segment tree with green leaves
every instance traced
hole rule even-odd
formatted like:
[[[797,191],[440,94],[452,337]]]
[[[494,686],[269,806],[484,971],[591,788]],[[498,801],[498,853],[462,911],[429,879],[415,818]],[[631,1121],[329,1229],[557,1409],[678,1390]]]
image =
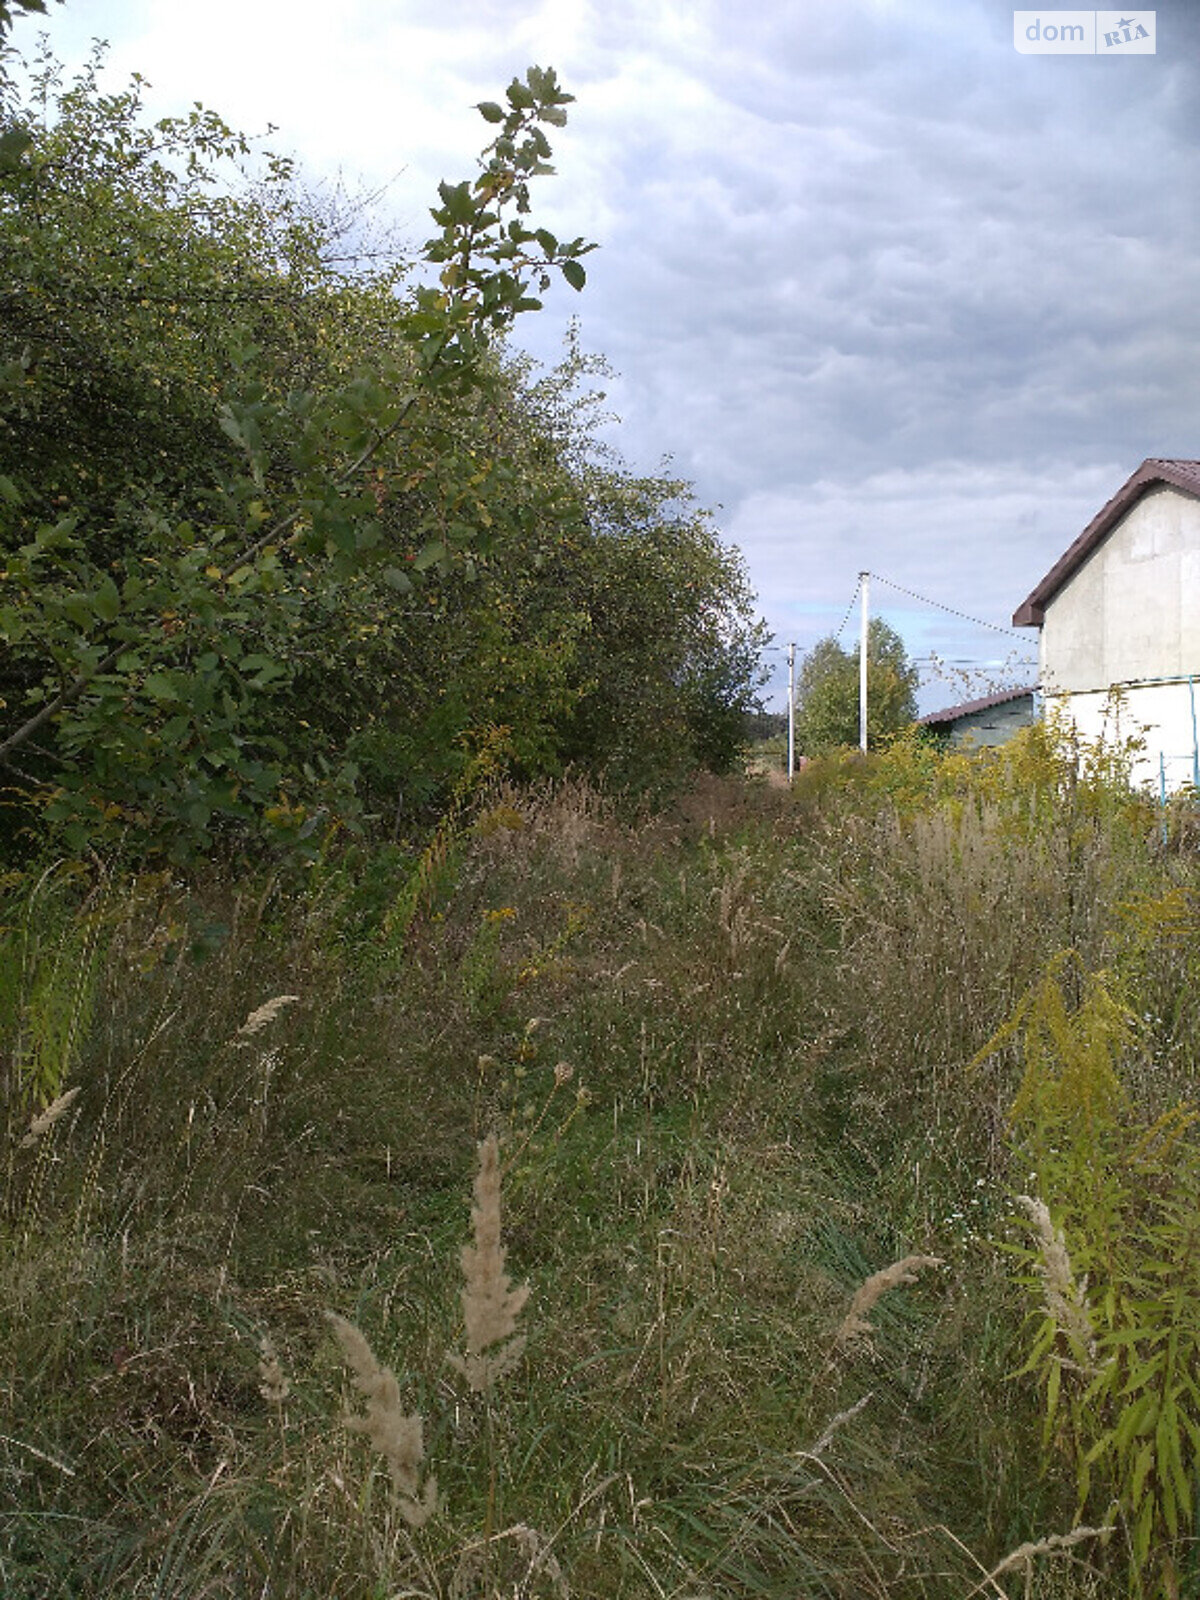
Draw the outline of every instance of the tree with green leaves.
[[[5,100],[5,121],[29,136],[0,185],[0,554],[1,756],[10,785],[32,799],[77,848],[106,831],[171,837],[178,853],[208,847],[215,818],[272,834],[308,819],[318,804],[351,806],[356,774],[344,751],[318,747],[308,718],[280,716],[298,677],[315,664],[309,646],[355,585],[408,605],[420,585],[464,568],[500,534],[511,505],[507,467],[495,450],[471,448],[502,376],[491,348],[558,271],[580,288],[587,245],[529,226],[530,181],[550,170],[544,125],[561,127],[569,100],[551,72],[535,67],[480,112],[497,131],[474,182],[441,185],[424,281],[399,294],[400,265],[355,274],[337,265],[330,231],[295,189],[289,163],[263,157],[253,183],[229,184],[250,147],[209,111],[143,124],[139,82],[118,96],[100,93],[94,65],[65,90],[52,63],[43,64],[28,107]]]
[[[186,862],[225,841],[283,843],[435,806],[486,750],[520,776],[582,768],[643,789],[691,765],[729,766],[757,688],[760,636],[742,566],[680,484],[634,478],[595,445],[579,353],[541,380],[507,354],[503,337],[557,275],[581,288],[585,241],[564,242],[530,221],[531,181],[551,171],[545,129],[562,127],[569,101],[552,72],[534,67],[479,111],[494,133],[474,181],[440,186],[435,235],[413,260],[351,261],[337,221],[297,187],[289,162],[260,154],[210,111],[145,124],[140,86],[103,94],[95,62],[70,86],[46,60],[23,107],[6,96],[3,113],[25,140],[0,181],[0,765],[9,818],[42,818],[71,849],[108,842]]]
[[[811,756],[859,744],[860,672],[858,653],[845,651],[832,635],[819,641],[805,657],[796,681],[796,740],[799,751]],[[868,746],[872,748],[885,744],[917,719],[918,670],[909,663],[901,637],[881,618],[872,618],[868,626],[867,682],[868,686]]]
[[[721,771],[734,767],[744,740],[744,713],[756,703],[765,630],[757,619],[741,555],[725,545],[682,481],[630,475],[608,449],[596,450],[580,415],[589,400],[573,391],[585,374],[576,351],[560,367],[525,388],[514,387],[491,417],[514,496],[503,535],[473,556],[472,567],[428,575],[421,603],[406,607],[401,622],[360,583],[353,591],[362,609],[353,672],[342,650],[346,610],[331,615],[320,680],[312,680],[307,718],[337,716],[354,729],[349,748],[378,809],[387,809],[387,794],[402,788],[413,803],[430,800],[469,765],[475,737],[500,738],[510,772],[519,777],[557,775],[570,768],[644,795],[672,788],[698,767]],[[364,706],[363,679],[399,689]]]

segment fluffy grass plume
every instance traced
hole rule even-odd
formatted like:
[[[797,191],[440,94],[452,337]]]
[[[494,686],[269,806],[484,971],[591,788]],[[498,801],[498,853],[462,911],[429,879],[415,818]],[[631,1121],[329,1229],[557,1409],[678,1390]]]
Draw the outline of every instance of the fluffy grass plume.
[[[291,1386],[279,1360],[277,1352],[269,1336],[263,1334],[259,1340],[260,1358],[259,1363],[260,1393],[269,1404],[282,1405],[290,1393]]]
[[[531,1293],[527,1285],[514,1289],[504,1269],[505,1252],[501,1244],[501,1177],[497,1137],[493,1132],[478,1147],[479,1169],[474,1183],[472,1217],[474,1243],[464,1246],[460,1259],[465,1281],[461,1296],[465,1319],[467,1355],[449,1354],[449,1362],[466,1377],[473,1393],[489,1392],[495,1383],[515,1366],[525,1348],[525,1336],[516,1333],[516,1320]]]
[[[353,1323],[329,1311],[325,1314],[359,1391],[366,1398],[366,1413],[346,1416],[346,1427],[365,1434],[378,1452],[385,1457],[396,1493],[399,1512],[409,1527],[418,1528],[424,1525],[438,1508],[437,1481],[431,1474],[422,1481],[424,1454],[424,1424],[420,1413],[406,1414],[402,1408],[397,1381],[391,1370],[379,1365],[364,1335]]]
[[[38,1115],[33,1118],[26,1133],[20,1142],[20,1148],[31,1148],[54,1124],[64,1116],[80,1093],[82,1089],[77,1085],[57,1097]]]
[[[1096,1527],[1078,1526],[1065,1535],[1052,1535],[1035,1542],[1026,1542],[1009,1553],[964,1599],[968,1600],[987,1589],[1003,1593],[996,1581],[1002,1575],[1019,1569],[1024,1571],[1026,1578],[1026,1593],[1030,1592],[1033,1559],[1039,1556],[1058,1554],[1070,1550],[1088,1540],[1109,1538],[1116,1530],[1114,1525]]]
[[[1048,1207],[1039,1199],[1021,1194],[1016,1199],[1030,1218],[1038,1235],[1040,1258],[1037,1269],[1042,1280],[1046,1312],[1066,1339],[1078,1364],[1089,1371],[1094,1368],[1096,1355],[1094,1330],[1086,1294],[1086,1280],[1076,1280],[1062,1230],[1054,1225]]]
[[[866,1279],[856,1292],[835,1338],[835,1348],[845,1348],[861,1341],[869,1344],[874,1330],[868,1315],[883,1295],[901,1286],[916,1282],[919,1270],[942,1266],[941,1258],[912,1254],[875,1273]]]
[[[551,1542],[535,1529],[523,1523],[517,1524],[468,1544],[460,1555],[448,1589],[449,1600],[477,1600],[478,1596],[509,1595],[516,1597],[548,1596],[556,1600],[569,1600],[570,1591],[566,1576],[553,1552]]]
[[[264,1003],[251,1012],[238,1030],[237,1038],[242,1039],[252,1037],[273,1021],[285,1007],[299,1001],[300,996],[292,994],[281,994]]]

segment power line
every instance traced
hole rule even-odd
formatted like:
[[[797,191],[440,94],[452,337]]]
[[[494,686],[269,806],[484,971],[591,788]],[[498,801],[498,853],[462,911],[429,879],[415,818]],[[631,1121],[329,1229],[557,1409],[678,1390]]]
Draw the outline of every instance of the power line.
[[[1028,644],[1028,633],[999,625],[973,617],[962,611],[918,593],[877,574],[873,573],[869,575],[894,590],[920,602],[931,606],[959,619],[980,627],[1010,636],[1019,638]],[[842,626],[846,626],[844,618]]]
[[[862,583],[861,573],[854,591],[841,622],[838,628],[833,636],[835,640],[839,639],[852,613],[861,591]]]
[[[1005,668],[1015,666],[1034,668],[1038,665],[1037,658],[1029,658],[1013,656],[1002,661],[980,661],[975,658],[952,657],[942,656],[935,653],[916,655],[908,658],[913,664],[934,663],[950,667]]]
[[[897,583],[876,573],[864,574],[907,597],[932,607],[969,624],[1029,643],[1028,633],[983,620]],[[839,640],[852,614],[861,592],[863,574],[860,574],[853,593],[839,624],[832,637]],[[953,660],[943,657],[937,657],[944,665],[978,665],[965,658]],[[1013,665],[1033,667],[1037,665],[1036,659],[1018,661]],[[765,648],[771,651],[786,652],[787,646],[772,645]],[[932,659],[932,657],[913,657],[914,664]]]

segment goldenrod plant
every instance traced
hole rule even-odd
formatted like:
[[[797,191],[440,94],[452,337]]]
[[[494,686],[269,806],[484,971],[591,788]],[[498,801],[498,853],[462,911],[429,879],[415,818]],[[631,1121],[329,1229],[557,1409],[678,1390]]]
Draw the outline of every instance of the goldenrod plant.
[[[1129,1592],[1166,1600],[1187,1590],[1196,1575],[1196,1511],[1200,1480],[1200,1155],[1195,1112],[1184,1102],[1159,1111],[1129,1095],[1123,1080],[1136,1038],[1137,1018],[1117,996],[1114,975],[1087,971],[1072,951],[1059,956],[987,1047],[988,1052],[1019,1040],[1024,1068],[1011,1113],[1020,1155],[1038,1192],[1018,1197],[1035,1237],[1029,1258],[1041,1304],[1025,1371],[1036,1375],[1045,1390],[1047,1452],[1066,1451],[1076,1474],[1080,1516],[1090,1508],[1118,1516],[1129,1551]]]

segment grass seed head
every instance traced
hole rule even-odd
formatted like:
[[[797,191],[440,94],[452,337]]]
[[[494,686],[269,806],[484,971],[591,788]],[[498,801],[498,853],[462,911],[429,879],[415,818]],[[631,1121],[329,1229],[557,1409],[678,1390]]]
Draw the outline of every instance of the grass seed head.
[[[290,1382],[283,1370],[273,1343],[267,1334],[263,1334],[259,1340],[260,1358],[259,1363],[260,1393],[269,1404],[281,1405],[290,1393]]]
[[[80,1093],[82,1087],[77,1085],[60,1095],[38,1115],[33,1118],[26,1133],[20,1142],[20,1148],[31,1148],[54,1124],[64,1116]]]
[[[239,1029],[237,1035],[238,1039],[250,1038],[272,1022],[286,1006],[299,1002],[300,996],[291,994],[282,994],[264,1003],[251,1012]]]
[[[869,1276],[856,1292],[835,1339],[836,1348],[845,1348],[861,1340],[869,1345],[874,1329],[869,1319],[870,1312],[883,1295],[899,1287],[917,1281],[917,1274],[921,1269],[938,1267],[943,1264],[941,1258],[912,1254]]]
[[[366,1435],[372,1445],[387,1461],[401,1515],[410,1528],[422,1527],[438,1508],[437,1480],[431,1475],[422,1479],[424,1456],[423,1419],[419,1413],[405,1414],[401,1403],[397,1381],[391,1370],[379,1365],[364,1335],[353,1323],[329,1311],[325,1314],[359,1391],[366,1400],[366,1414],[346,1416],[346,1427]]]
[[[479,1170],[475,1180],[472,1216],[474,1244],[463,1247],[461,1262],[465,1281],[461,1296],[466,1328],[466,1356],[448,1355],[449,1363],[466,1377],[472,1392],[487,1392],[518,1363],[527,1339],[517,1332],[517,1318],[531,1293],[528,1286],[514,1288],[504,1269],[505,1252],[501,1244],[501,1177],[497,1137],[492,1133],[478,1146]]]
[[[1086,1370],[1094,1369],[1096,1355],[1095,1334],[1086,1293],[1086,1279],[1077,1280],[1072,1266],[1063,1231],[1054,1224],[1046,1203],[1034,1197],[1022,1195],[1016,1198],[1030,1218],[1038,1236],[1040,1259],[1038,1265],[1047,1313],[1066,1339],[1078,1364]]]

